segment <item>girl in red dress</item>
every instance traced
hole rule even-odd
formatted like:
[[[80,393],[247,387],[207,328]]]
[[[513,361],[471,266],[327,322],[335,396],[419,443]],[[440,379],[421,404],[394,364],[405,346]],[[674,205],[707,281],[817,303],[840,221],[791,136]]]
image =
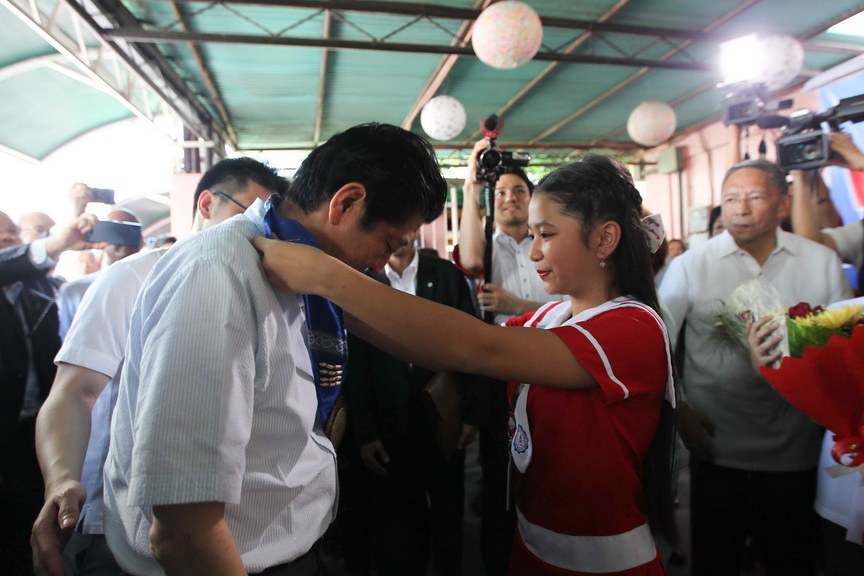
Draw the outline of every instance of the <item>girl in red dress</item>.
[[[254,243],[263,254],[263,264],[276,288],[291,292],[320,294],[346,310],[350,329],[379,347],[434,370],[482,374],[508,382],[513,411],[511,451],[516,471],[515,496],[518,528],[511,554],[511,575],[562,575],[595,574],[652,575],[665,573],[646,518],[659,518],[656,527],[673,535],[670,492],[674,410],[674,391],[668,335],[659,314],[648,249],[662,241],[662,226],[655,220],[641,221],[641,198],[627,172],[610,158],[591,156],[560,168],[539,182],[529,205],[529,226],[532,242],[531,257],[548,293],[569,295],[570,301],[549,303],[535,313],[513,319],[505,327],[491,326],[459,311],[392,290],[312,248],[257,238]],[[351,215],[357,227],[362,217],[364,197]],[[388,248],[400,239],[387,239]]]

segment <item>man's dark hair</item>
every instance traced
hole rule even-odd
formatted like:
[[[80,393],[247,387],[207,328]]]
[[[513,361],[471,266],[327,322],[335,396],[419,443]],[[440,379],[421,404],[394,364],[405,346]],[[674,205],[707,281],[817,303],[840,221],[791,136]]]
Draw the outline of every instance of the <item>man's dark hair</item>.
[[[534,185],[525,172],[521,167],[517,166],[501,166],[501,174],[510,174],[515,175],[521,179],[529,189],[529,195],[533,195]]]
[[[722,207],[718,205],[712,208],[710,213],[708,225],[708,230],[709,238],[714,237],[714,226],[716,221],[721,217],[722,213]]]
[[[243,192],[251,180],[267,189],[277,193],[284,194],[288,185],[287,179],[278,175],[275,169],[254,159],[246,157],[241,157],[222,160],[209,169],[202,177],[197,185],[194,197],[193,214],[197,208],[198,199],[203,191],[216,189],[220,192],[232,197]]]
[[[419,214],[427,224],[436,219],[443,210],[447,189],[433,149],[422,137],[398,127],[386,124],[372,123],[353,127],[332,137],[308,156],[295,174],[287,196],[290,201],[308,214],[316,210],[346,184],[356,182],[364,186],[367,194],[364,216],[359,225],[365,229],[378,221],[398,225]]]
[[[731,175],[741,169],[749,168],[759,170],[767,174],[771,185],[782,194],[788,193],[788,184],[783,170],[778,164],[762,159],[755,159],[753,160],[745,160],[738,163],[731,167],[726,173],[722,182],[721,190],[725,189],[726,182]]]

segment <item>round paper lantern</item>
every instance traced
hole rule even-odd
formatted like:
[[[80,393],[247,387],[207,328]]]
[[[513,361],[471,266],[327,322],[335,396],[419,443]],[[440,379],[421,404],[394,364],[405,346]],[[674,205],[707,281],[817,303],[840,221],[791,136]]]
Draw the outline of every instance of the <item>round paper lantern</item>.
[[[485,9],[476,20],[472,36],[472,45],[475,53],[482,62],[495,68],[504,69],[511,69],[521,65],[533,58],[541,46],[543,32],[540,19],[534,9],[525,3],[513,0],[508,0],[491,5]]]
[[[443,141],[450,140],[458,136],[465,128],[467,117],[464,107],[457,99],[450,96],[442,95],[433,98],[424,106],[420,118],[422,128],[430,138]]]
[[[646,101],[637,106],[630,114],[627,124],[627,131],[633,141],[646,146],[656,146],[668,140],[674,132],[677,125],[677,120],[675,112],[672,107],[665,103],[656,101]]]
[[[763,62],[763,68],[755,80],[759,82],[764,82],[769,91],[779,90],[787,85],[799,74],[803,65],[804,51],[800,42],[791,36],[785,35],[771,35],[759,39],[764,53]]]

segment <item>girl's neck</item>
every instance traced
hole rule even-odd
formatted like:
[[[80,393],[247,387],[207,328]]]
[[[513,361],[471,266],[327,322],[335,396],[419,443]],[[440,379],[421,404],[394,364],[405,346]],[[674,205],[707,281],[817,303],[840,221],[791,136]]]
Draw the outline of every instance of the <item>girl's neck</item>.
[[[591,291],[587,293],[573,294],[569,295],[571,304],[572,315],[575,316],[589,309],[594,308],[622,295],[617,289],[613,289],[605,286],[599,289]]]

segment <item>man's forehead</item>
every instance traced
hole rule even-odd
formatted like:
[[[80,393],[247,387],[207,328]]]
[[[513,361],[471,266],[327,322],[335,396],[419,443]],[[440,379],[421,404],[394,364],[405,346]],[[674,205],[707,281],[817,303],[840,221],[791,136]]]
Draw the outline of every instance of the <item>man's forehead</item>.
[[[4,212],[0,212],[0,225],[3,225],[5,227],[17,227],[12,219]]]

